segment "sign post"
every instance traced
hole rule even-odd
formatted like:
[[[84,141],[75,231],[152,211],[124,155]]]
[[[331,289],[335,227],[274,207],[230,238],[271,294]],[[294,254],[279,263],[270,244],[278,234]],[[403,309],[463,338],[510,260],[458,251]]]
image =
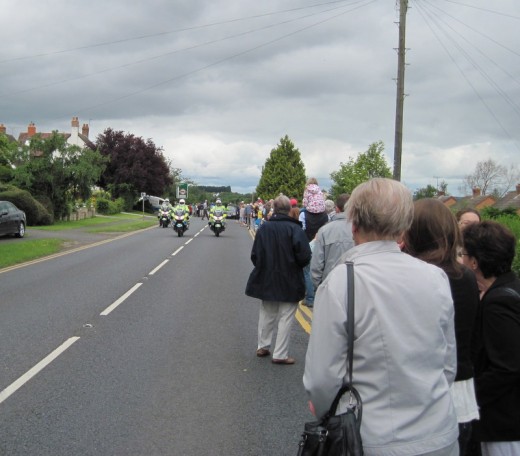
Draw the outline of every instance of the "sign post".
[[[145,192],[141,192],[142,207],[143,219],[143,220],[145,219],[144,210],[144,205],[146,197],[146,193]]]
[[[186,200],[187,200],[188,196],[188,183],[180,183],[177,187],[177,195],[176,195],[178,200],[182,198]]]

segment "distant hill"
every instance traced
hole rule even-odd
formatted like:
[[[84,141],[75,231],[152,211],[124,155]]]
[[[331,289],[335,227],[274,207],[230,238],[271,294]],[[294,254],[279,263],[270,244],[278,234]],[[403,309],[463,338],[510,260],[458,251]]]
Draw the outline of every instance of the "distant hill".
[[[214,193],[231,192],[231,186],[196,186],[197,188],[202,190],[202,191]]]

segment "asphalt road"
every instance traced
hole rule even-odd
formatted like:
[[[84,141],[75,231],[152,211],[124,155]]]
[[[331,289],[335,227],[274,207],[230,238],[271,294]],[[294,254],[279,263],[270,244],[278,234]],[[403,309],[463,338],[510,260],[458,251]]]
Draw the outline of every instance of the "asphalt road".
[[[155,228],[111,239],[99,240],[89,248],[70,250],[52,258],[0,272],[0,455],[291,455],[296,453],[298,440],[304,421],[311,420],[301,379],[308,336],[299,324],[294,325],[290,354],[298,360],[294,366],[278,366],[255,356],[258,302],[244,295],[245,284],[252,267],[249,258],[252,240],[248,230],[231,221],[221,237],[216,238],[201,220],[194,218],[185,237],[179,239],[172,230]]]

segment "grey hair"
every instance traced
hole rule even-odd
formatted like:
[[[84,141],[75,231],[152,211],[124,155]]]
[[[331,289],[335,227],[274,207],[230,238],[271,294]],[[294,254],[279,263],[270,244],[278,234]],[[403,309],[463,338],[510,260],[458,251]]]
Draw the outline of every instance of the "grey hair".
[[[330,213],[334,211],[335,209],[335,204],[333,200],[328,199],[326,200],[325,201],[325,211],[326,213]]]
[[[281,194],[274,200],[273,205],[273,211],[274,213],[283,214],[287,215],[291,209],[291,205],[290,200],[287,196]]]
[[[414,206],[411,192],[400,182],[386,178],[375,178],[356,186],[346,206],[347,219],[356,227],[365,233],[370,234],[379,239],[396,239],[411,227],[413,219]]]

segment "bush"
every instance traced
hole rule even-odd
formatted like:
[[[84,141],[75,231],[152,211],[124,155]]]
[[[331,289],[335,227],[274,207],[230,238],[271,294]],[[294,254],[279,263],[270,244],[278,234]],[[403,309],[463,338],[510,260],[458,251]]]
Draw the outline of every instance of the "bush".
[[[35,195],[34,197],[38,202],[44,206],[49,215],[50,221],[48,224],[53,224],[54,222],[54,208],[51,200],[48,196],[44,195]]]
[[[109,214],[110,201],[104,198],[97,198],[96,201],[96,211],[101,214],[105,214],[105,215]]]
[[[106,215],[117,214],[123,211],[124,207],[124,200],[121,198],[116,199],[118,200],[113,201],[103,198],[98,198],[96,201],[96,210],[98,213]]]
[[[510,207],[503,209],[499,209],[492,206],[484,207],[481,212],[481,216],[485,219],[496,219],[504,215],[509,216],[516,216],[516,208]]]
[[[49,225],[53,223],[53,217],[42,204],[32,197],[31,193],[9,185],[9,189],[0,192],[0,200],[6,200],[11,202],[26,213],[27,223],[29,225],[35,226],[40,225]]]
[[[517,242],[515,257],[513,261],[512,270],[520,277],[520,217],[515,214],[513,215],[502,215],[498,216],[495,220],[503,225],[507,227],[512,231],[516,238]]]

